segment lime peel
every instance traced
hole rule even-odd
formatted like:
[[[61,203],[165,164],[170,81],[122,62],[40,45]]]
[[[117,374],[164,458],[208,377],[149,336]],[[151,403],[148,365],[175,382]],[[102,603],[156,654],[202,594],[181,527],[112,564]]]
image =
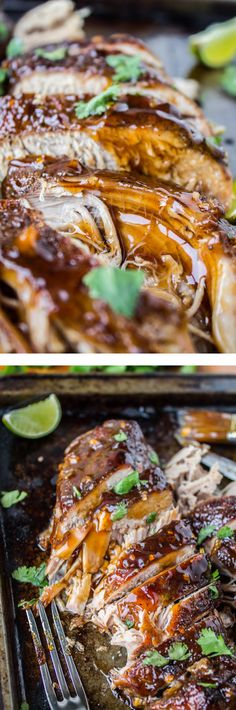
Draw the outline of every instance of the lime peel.
[[[198,58],[202,63],[211,68],[218,68],[227,65],[234,57],[236,53],[236,17],[224,22],[211,25],[201,32],[190,37],[189,41],[191,50]]]
[[[6,413],[2,419],[3,424],[13,433],[23,438],[37,439],[52,433],[57,427],[61,419],[62,413],[61,406],[59,401],[55,394],[51,394],[46,398],[35,403],[28,405],[25,407],[16,409]]]

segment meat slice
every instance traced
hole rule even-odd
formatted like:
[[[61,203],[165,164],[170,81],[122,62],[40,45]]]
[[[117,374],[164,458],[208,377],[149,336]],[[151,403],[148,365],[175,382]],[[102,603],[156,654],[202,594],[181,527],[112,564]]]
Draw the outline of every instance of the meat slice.
[[[151,95],[159,102],[167,102],[176,106],[184,116],[191,120],[194,125],[206,135],[211,135],[211,128],[198,105],[175,87],[173,79],[166,74],[159,59],[152,54],[142,42],[128,35],[113,35],[109,37],[94,37],[90,40],[78,43],[72,42],[64,42],[60,45],[51,44],[43,47],[43,51],[35,49],[28,53],[5,61],[4,66],[8,74],[8,89],[10,93],[17,95],[30,93],[44,96],[52,94],[82,95],[97,95],[111,86],[116,79],[116,69],[110,65],[110,57],[130,58],[134,57],[138,63],[138,73],[134,73],[132,78],[123,79],[119,83],[123,91],[134,90],[138,93]]]
[[[205,660],[193,665],[188,674],[173,684],[173,688],[168,689],[163,695],[162,699],[152,701],[145,706],[147,710],[223,710],[227,708],[234,710],[236,699],[236,662],[234,658],[225,656]]]
[[[146,652],[133,662],[129,662],[126,668],[124,668],[117,674],[112,674],[112,681],[113,687],[119,691],[123,696],[128,698],[131,704],[134,700],[137,708],[137,699],[140,707],[146,701],[154,697],[168,686],[192,665],[202,658],[202,652],[198,640],[203,629],[212,629],[216,635],[221,634],[227,641],[225,631],[219,617],[216,612],[204,618],[183,632],[159,644],[156,649],[162,656],[167,657],[170,646],[177,641],[187,645],[189,656],[183,660],[171,660],[162,667],[143,664],[147,656]]]
[[[136,169],[140,172],[165,181],[171,180],[180,186],[190,190],[199,190],[219,199],[226,208],[230,204],[232,193],[232,180],[225,163],[225,156],[221,149],[214,147],[184,119],[175,107],[167,103],[156,103],[153,98],[133,94],[123,95],[101,116],[93,115],[83,119],[77,117],[76,108],[79,99],[74,96],[48,96],[42,99],[33,95],[26,95],[19,98],[5,96],[0,99],[0,140],[2,160],[1,179],[5,176],[9,161],[15,158],[22,158],[31,154],[39,156],[43,154],[59,157],[66,155],[70,158],[78,158],[86,167],[129,170]]]
[[[66,586],[72,577],[72,588],[68,592],[70,600],[66,607],[75,612],[75,598],[81,585],[91,581],[91,575],[101,570],[105,554],[116,545],[124,545],[135,539],[141,539],[148,534],[149,528],[147,517],[154,508],[159,516],[173,509],[172,493],[159,467],[150,461],[151,449],[147,445],[137,423],[111,420],[76,439],[66,451],[65,460],[60,466],[57,487],[57,500],[50,535],[50,557],[47,570],[52,587],[47,588],[42,599],[46,603]],[[121,481],[125,482],[132,472],[136,472],[139,480],[122,493],[115,489]],[[122,515],[114,516],[122,502],[123,507]],[[76,611],[80,614],[81,607],[76,606]],[[72,554],[76,551],[77,557]]]
[[[191,352],[193,348],[187,331],[186,320],[183,313],[171,303],[151,293],[141,293],[133,320],[117,313],[103,301],[91,298],[82,279],[88,271],[100,265],[97,259],[87,254],[72,242],[45,224],[41,215],[28,208],[25,201],[23,205],[18,201],[1,201],[0,206],[0,280],[4,288],[0,290],[0,298],[4,310],[19,332],[19,339],[15,338],[13,347],[18,351],[22,351],[21,332],[27,342],[29,351],[44,352],[64,352],[68,350],[78,352],[137,352],[180,351],[184,349]],[[2,347],[9,350],[9,341],[2,338]],[[6,289],[10,296],[6,299]]]
[[[198,535],[200,531],[210,525],[217,531],[224,526],[228,525],[234,528],[236,527],[236,496],[226,496],[224,497],[212,498],[204,502],[199,503],[193,510],[188,518],[188,520],[195,534]],[[213,531],[209,535],[210,538],[214,531]]]
[[[96,623],[102,628],[109,629],[113,635],[112,644],[119,644],[125,647],[129,656],[137,656],[144,650],[156,645],[168,635],[174,635],[181,627],[181,631],[189,625],[185,623],[186,611],[186,603],[184,597],[206,586],[209,581],[210,575],[209,563],[204,555],[196,553],[174,566],[164,570],[154,577],[149,577],[147,581],[134,589],[128,594],[122,597],[118,602],[108,605],[97,614],[92,616],[92,621]],[[197,619],[211,610],[210,591],[201,602],[195,601],[189,614],[191,617],[190,626],[193,622],[193,618]],[[174,614],[173,607],[178,600],[178,610]],[[181,600],[184,600],[181,612]],[[189,597],[189,608],[192,602]],[[165,633],[162,627],[165,622]],[[168,609],[171,601],[172,609]]]
[[[93,604],[95,609],[99,609],[105,604],[109,603],[132,590],[138,584],[145,582],[149,577],[191,555],[194,550],[195,544],[195,539],[192,534],[190,526],[186,525],[183,521],[175,520],[165,525],[162,515],[159,521],[156,516],[154,523],[156,525],[158,532],[150,537],[135,545],[130,546],[121,552],[117,559],[113,559],[107,571],[100,584],[95,588],[94,593]]]
[[[236,260],[235,252],[236,231],[223,220],[220,208],[214,201],[204,199],[197,194],[192,194],[162,182],[124,173],[85,170],[77,161],[62,161],[27,159],[10,163],[8,175],[4,182],[3,189],[5,197],[26,196],[31,206],[41,210],[48,225],[56,228],[92,253],[96,253],[104,263],[110,262],[116,266],[142,268],[145,274],[145,287],[176,305],[181,305],[188,317],[191,331],[200,335],[195,347],[200,351],[204,346],[204,337],[213,337],[216,345],[222,352],[236,352],[236,317],[235,304]],[[212,326],[205,332],[204,322],[210,322],[210,308],[212,312]]]

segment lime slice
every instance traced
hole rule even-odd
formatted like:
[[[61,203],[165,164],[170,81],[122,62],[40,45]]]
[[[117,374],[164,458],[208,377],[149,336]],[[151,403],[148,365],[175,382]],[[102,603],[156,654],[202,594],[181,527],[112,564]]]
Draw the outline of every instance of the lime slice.
[[[230,20],[222,23],[211,25],[202,32],[199,33],[190,37],[190,45],[191,49],[201,61],[204,64],[209,67],[218,68],[228,64],[234,57],[236,53],[236,17]]]
[[[35,439],[40,438],[49,434],[55,430],[59,423],[62,415],[60,403],[56,395],[52,394],[46,398],[22,408],[15,409],[5,414],[2,419],[5,426],[13,433],[24,438]]]

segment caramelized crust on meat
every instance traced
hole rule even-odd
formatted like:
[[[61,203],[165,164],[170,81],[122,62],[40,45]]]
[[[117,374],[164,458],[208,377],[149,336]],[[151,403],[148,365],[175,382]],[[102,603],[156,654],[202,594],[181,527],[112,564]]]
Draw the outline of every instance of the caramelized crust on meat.
[[[2,165],[2,179],[6,173],[9,160],[31,154],[39,155],[46,154],[58,157],[66,154],[70,158],[77,158],[88,167],[129,170],[137,169],[142,173],[167,181],[172,180],[178,185],[190,190],[196,189],[218,198],[224,206],[228,207],[232,194],[232,179],[225,165],[223,151],[208,144],[201,133],[194,130],[173,105],[166,103],[158,103],[151,97],[128,94],[120,97],[118,101],[102,115],[81,119],[76,117],[76,104],[78,100],[75,96],[49,96],[41,99],[32,95],[26,95],[19,98],[5,96],[0,99],[0,138],[3,158]]]
[[[166,691],[161,699],[148,702],[146,706],[146,710],[223,710],[226,708],[229,710],[234,710],[236,699],[236,662],[234,658],[225,656],[210,659],[206,659],[202,662],[198,663],[189,670],[188,674],[173,684],[173,688]]]
[[[192,534],[190,526],[186,525],[184,521],[174,520],[159,529],[157,533],[137,544],[130,546],[127,550],[123,550],[117,559],[112,560],[111,565],[101,583],[95,590],[94,599],[94,604],[97,608],[104,603],[108,603],[120,596],[130,591],[135,586],[159,571],[168,567],[175,563],[185,549],[191,554],[191,549],[194,550],[195,539]],[[98,600],[95,599],[98,594],[99,596]],[[157,525],[158,520],[154,519]]]
[[[214,339],[218,348],[224,352],[235,352],[236,315],[234,294],[236,281],[235,231],[222,218],[221,208],[212,200],[206,200],[197,193],[182,191],[172,185],[154,181],[134,174],[86,170],[76,161],[56,161],[45,159],[25,159],[12,161],[3,186],[4,196],[26,196],[32,207],[42,210],[46,222],[94,253],[105,263],[109,261],[116,266],[142,268],[145,274],[145,286],[154,293],[185,308],[193,328],[207,329],[206,336],[211,336],[208,298],[212,309],[212,326]],[[198,351],[205,347],[203,339],[199,330]]]
[[[159,59],[148,50],[143,43],[127,35],[113,35],[109,38],[101,37],[94,37],[89,41],[77,43],[70,43],[66,42],[60,45],[62,49],[62,59],[53,60],[53,52],[59,47],[53,44],[43,47],[43,56],[35,49],[28,53],[5,61],[4,66],[8,73],[8,90],[15,95],[32,93],[43,95],[47,95],[59,93],[81,95],[95,95],[108,88],[115,80],[115,69],[109,65],[109,55],[139,56],[141,73],[138,78],[122,81],[122,88],[126,90],[133,89],[134,85],[136,91],[153,96],[160,102],[167,102],[177,106],[181,113],[195,124],[205,135],[210,135],[211,129],[202,111],[197,104],[186,96],[174,86],[173,80],[166,74]]]
[[[83,283],[83,277],[90,269],[100,265],[95,258],[87,254],[70,240],[60,235],[44,223],[41,214],[28,209],[16,201],[2,201],[0,205],[0,266],[1,282],[11,289],[11,306],[16,316],[16,322],[26,335],[29,351],[46,352],[64,351],[69,348],[75,351],[110,352],[155,352],[175,349],[191,351],[192,347],[186,328],[184,316],[173,305],[153,294],[145,293],[141,294],[137,307],[135,316],[132,320],[116,313],[104,301],[92,299]]]
[[[236,520],[236,496],[228,496],[226,497],[219,497],[207,500],[206,502],[202,502],[195,507],[188,519],[191,526],[197,536],[201,529],[209,525],[213,525],[218,530],[222,527],[231,523]]]

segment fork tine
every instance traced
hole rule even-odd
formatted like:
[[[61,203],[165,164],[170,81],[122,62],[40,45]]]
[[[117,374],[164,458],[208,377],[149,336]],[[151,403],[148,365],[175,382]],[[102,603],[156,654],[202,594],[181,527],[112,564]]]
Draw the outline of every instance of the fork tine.
[[[72,682],[77,693],[82,701],[83,706],[88,707],[88,702],[83,687],[81,680],[72,656],[69,650],[67,641],[61,621],[57,606],[54,599],[51,604],[51,607],[54,625],[56,630],[67,666]]]
[[[56,710],[58,706],[57,703],[57,698],[53,687],[51,678],[49,672],[48,666],[46,661],[43,647],[41,641],[37,626],[32,610],[26,608],[26,612],[29,625],[36,654],[45,691],[50,707],[51,708]]]
[[[61,664],[57,651],[53,636],[48,619],[45,609],[41,601],[39,601],[37,605],[43,629],[46,639],[47,645],[57,678],[60,690],[64,698],[68,700],[70,698],[70,694]]]

